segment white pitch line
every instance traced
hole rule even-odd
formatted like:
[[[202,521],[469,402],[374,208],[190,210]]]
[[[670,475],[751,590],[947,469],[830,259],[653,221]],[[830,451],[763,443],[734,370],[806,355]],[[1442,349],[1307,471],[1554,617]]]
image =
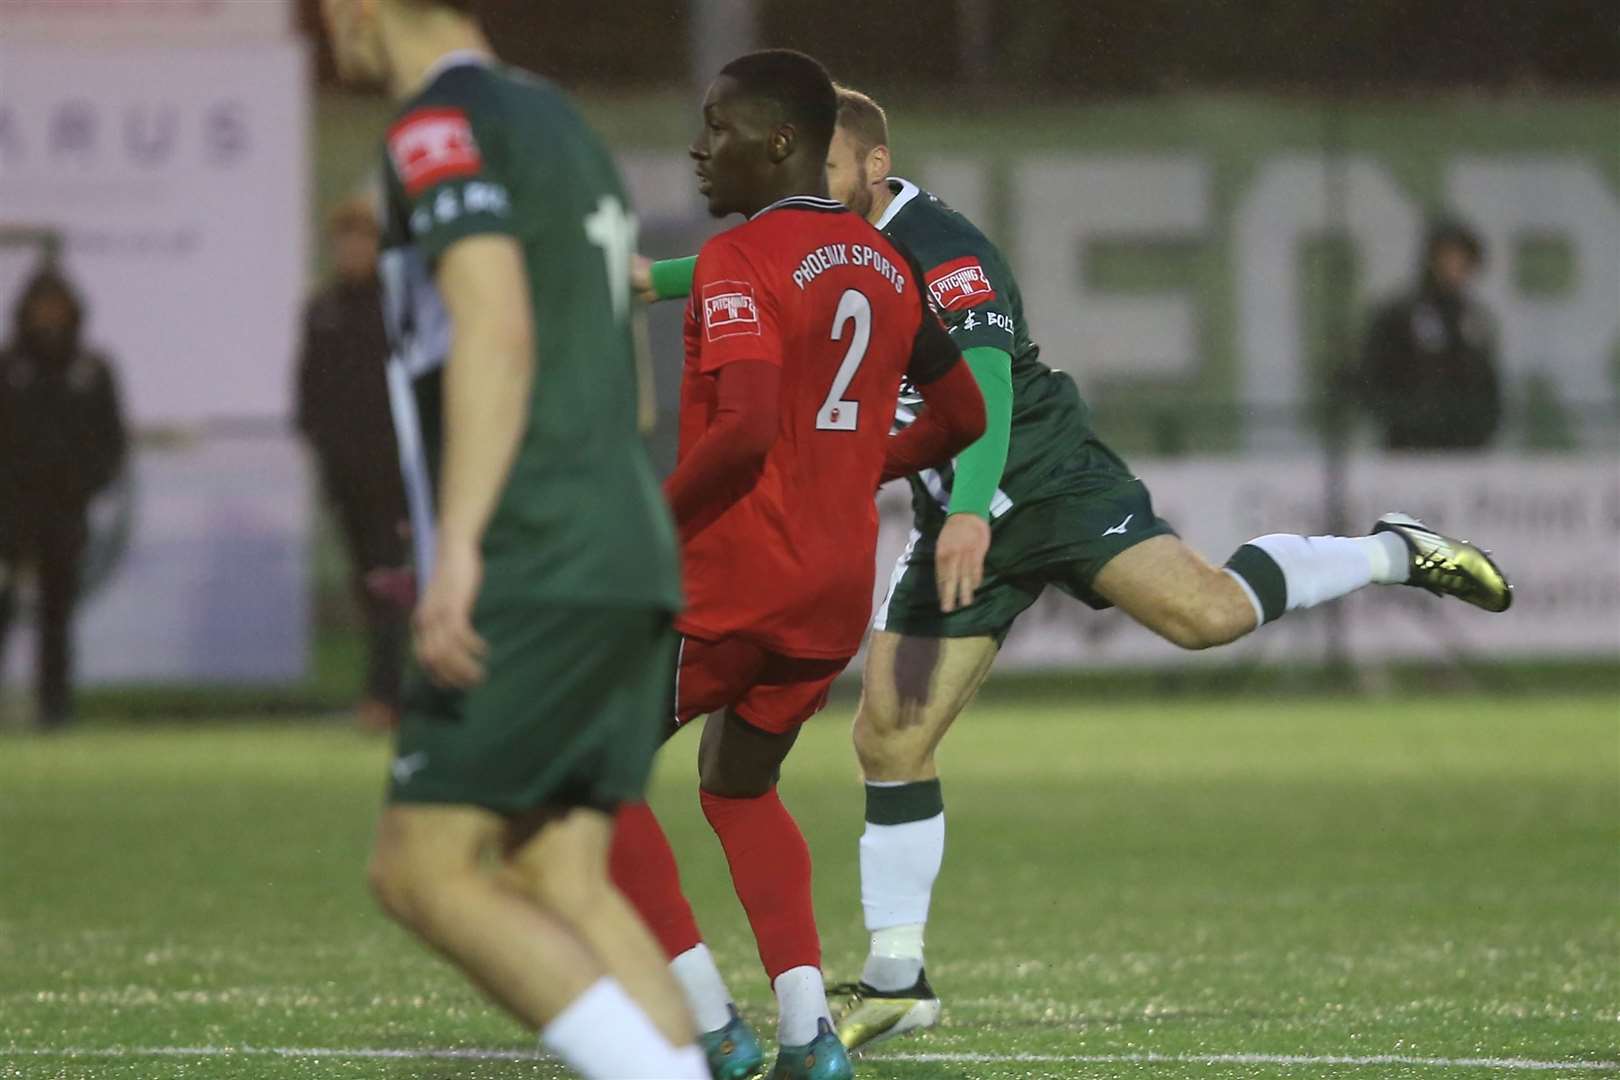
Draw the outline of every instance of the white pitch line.
[[[1587,1061],[1561,1062],[1508,1058],[1430,1058],[1400,1055],[1342,1056],[1332,1055],[1296,1055],[1253,1053],[1200,1054],[1161,1054],[1157,1053],[1078,1055],[947,1053],[915,1053],[860,1057],[867,1061],[935,1063],[1168,1064],[1272,1064],[1286,1067],[1334,1065],[1352,1067],[1399,1065],[1440,1069],[1488,1069],[1508,1071],[1593,1071],[1620,1070],[1620,1061]]]
[[[962,1064],[1071,1064],[1094,1065],[1143,1064],[1268,1064],[1289,1067],[1369,1067],[1395,1065],[1439,1069],[1481,1069],[1536,1072],[1620,1070],[1620,1061],[1551,1061],[1515,1058],[1448,1058],[1389,1055],[1354,1056],[1247,1053],[1207,1054],[1002,1054],[965,1052],[961,1053],[911,1053],[864,1055],[861,1060],[872,1062]],[[547,1055],[535,1051],[441,1048],[402,1049],[368,1048],[172,1046],[88,1048],[0,1047],[0,1058],[211,1058],[236,1056],[352,1060],[412,1060],[547,1061]]]

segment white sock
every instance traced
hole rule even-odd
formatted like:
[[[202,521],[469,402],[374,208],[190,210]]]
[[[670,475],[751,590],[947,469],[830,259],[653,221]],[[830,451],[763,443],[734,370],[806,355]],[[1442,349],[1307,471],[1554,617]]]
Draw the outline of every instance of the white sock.
[[[828,1006],[822,972],[817,967],[801,966],[786,971],[777,976],[773,983],[779,1006],[779,1044],[790,1046],[803,1046],[813,1041],[818,1032],[818,1020],[825,1019],[831,1023],[831,1014]]]
[[[899,991],[913,986],[920,976],[924,965],[924,924],[916,923],[879,929],[871,934],[869,955],[862,972],[862,981],[879,991]]]
[[[1373,582],[1377,584],[1404,584],[1409,581],[1411,569],[1411,554],[1404,540],[1391,531],[1354,539],[1363,544],[1373,565]]]
[[[1405,580],[1405,544],[1393,534],[1351,538],[1330,536],[1307,537],[1290,534],[1273,534],[1248,541],[1250,545],[1263,551],[1279,568],[1286,584],[1286,611],[1310,608],[1347,595],[1377,581],[1389,579],[1394,572],[1390,564],[1389,539],[1400,545],[1402,570],[1399,580]]]
[[[703,1071],[695,1071],[685,1062],[685,1051],[673,1048],[648,1017],[615,980],[604,976],[563,1009],[541,1032],[541,1043],[587,1080],[623,1080],[658,1077],[673,1080],[701,1080],[710,1076],[700,1054]]]
[[[700,943],[674,959],[670,964],[671,972],[681,986],[700,1032],[711,1032],[726,1026],[731,1017],[730,1010],[733,1000],[706,944]]]
[[[859,844],[862,900],[866,926],[870,933],[890,927],[925,924],[928,917],[932,890],[941,868],[945,842],[945,816],[943,812],[925,819],[894,825],[883,825],[867,822]]]
[[[682,1070],[671,1073],[675,1080],[713,1080],[706,1055],[701,1048],[694,1044],[674,1051],[671,1068]]]

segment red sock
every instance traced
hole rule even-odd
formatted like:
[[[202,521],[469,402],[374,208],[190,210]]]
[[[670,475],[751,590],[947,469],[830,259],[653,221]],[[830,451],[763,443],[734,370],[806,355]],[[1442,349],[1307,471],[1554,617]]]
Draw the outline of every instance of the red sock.
[[[812,902],[810,852],[799,828],[774,789],[757,798],[726,798],[701,791],[703,812],[719,838],[730,866],[734,887],[751,924],[766,973],[773,980],[784,971],[801,966],[821,967],[821,951]]]
[[[689,904],[682,891],[674,854],[658,821],[647,803],[626,803],[618,811],[614,839],[610,853],[610,874],[614,883],[635,908],[672,960],[700,943],[702,939]]]

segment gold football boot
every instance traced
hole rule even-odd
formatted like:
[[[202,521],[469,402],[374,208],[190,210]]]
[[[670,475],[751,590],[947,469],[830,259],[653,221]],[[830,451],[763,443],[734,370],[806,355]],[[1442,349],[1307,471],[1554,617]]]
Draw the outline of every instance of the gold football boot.
[[[912,1032],[935,1026],[941,1018],[941,1003],[922,972],[912,987],[896,992],[879,991],[865,983],[846,984],[832,988],[834,993],[847,994],[852,999],[838,1021],[837,1033],[839,1040],[851,1052]]]
[[[1512,605],[1513,588],[1487,551],[1468,542],[1438,533],[1417,519],[1401,513],[1387,513],[1377,521],[1373,533],[1393,532],[1404,541],[1410,554],[1410,575],[1407,584],[1425,589],[1439,596],[1452,596],[1488,611],[1504,612]]]

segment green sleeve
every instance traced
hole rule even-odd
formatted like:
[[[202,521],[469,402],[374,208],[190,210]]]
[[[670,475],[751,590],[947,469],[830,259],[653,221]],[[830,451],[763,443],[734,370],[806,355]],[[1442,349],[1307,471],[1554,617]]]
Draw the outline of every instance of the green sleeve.
[[[660,300],[682,298],[690,295],[697,259],[696,255],[684,258],[653,261],[650,270],[650,277],[653,290]]]
[[[980,346],[968,349],[963,355],[980,388],[986,407],[986,429],[984,435],[960,453],[956,460],[949,512],[974,514],[988,519],[990,506],[1000,483],[1008,454],[1012,408],[1011,356],[1000,349]]]

